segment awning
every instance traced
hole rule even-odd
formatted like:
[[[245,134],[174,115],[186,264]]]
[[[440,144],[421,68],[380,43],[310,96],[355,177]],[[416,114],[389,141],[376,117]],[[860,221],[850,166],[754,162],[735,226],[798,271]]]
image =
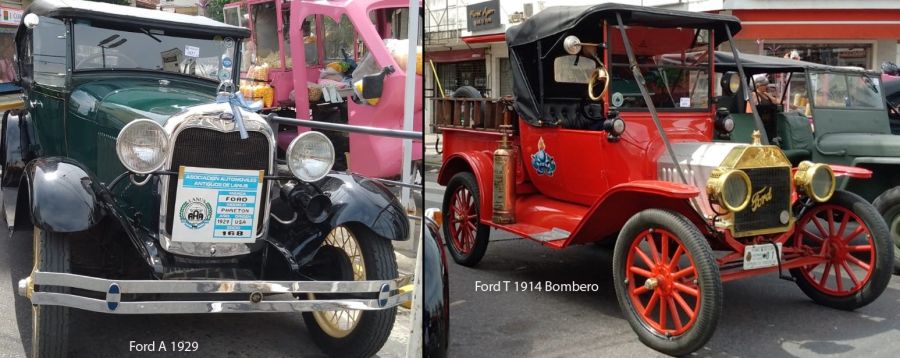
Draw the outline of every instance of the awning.
[[[485,56],[485,48],[479,48],[477,49],[465,49],[446,51],[427,51],[425,58],[436,63],[447,63],[468,61],[479,60],[483,60]]]
[[[504,42],[506,38],[505,33],[494,33],[496,34],[474,35],[476,36],[461,37],[461,40],[469,44],[483,43]]]
[[[735,10],[732,14],[741,19],[743,30],[735,36],[739,39],[794,40],[852,40],[875,39],[897,39],[900,32],[900,10],[877,10]]]

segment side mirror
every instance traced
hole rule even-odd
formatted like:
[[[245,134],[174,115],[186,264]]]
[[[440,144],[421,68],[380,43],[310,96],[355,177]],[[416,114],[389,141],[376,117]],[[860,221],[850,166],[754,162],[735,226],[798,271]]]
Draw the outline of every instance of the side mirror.
[[[386,66],[380,73],[363,77],[363,92],[362,94],[365,99],[374,99],[382,97],[384,80],[385,76],[394,72],[393,66]]]

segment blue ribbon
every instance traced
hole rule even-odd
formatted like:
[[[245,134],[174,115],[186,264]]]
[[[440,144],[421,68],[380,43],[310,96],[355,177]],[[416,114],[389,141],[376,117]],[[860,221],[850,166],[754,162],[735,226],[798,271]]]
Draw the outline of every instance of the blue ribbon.
[[[240,109],[242,108],[252,112],[256,112],[260,111],[262,107],[262,101],[257,101],[250,103],[247,102],[241,93],[237,92],[230,93],[228,92],[219,92],[215,102],[220,103],[227,103],[230,105],[235,123],[239,130],[241,139],[247,139],[248,135],[244,125]]]

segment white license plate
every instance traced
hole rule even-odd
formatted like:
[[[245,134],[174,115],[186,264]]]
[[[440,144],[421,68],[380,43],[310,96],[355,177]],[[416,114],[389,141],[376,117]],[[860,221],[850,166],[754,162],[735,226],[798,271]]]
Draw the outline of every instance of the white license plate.
[[[752,245],[745,246],[744,254],[743,269],[746,270],[770,267],[777,266],[779,257],[781,256],[782,246],[781,242],[774,245],[770,244]]]
[[[257,230],[260,207],[259,203],[263,186],[263,171],[188,167],[181,166],[179,171],[174,208],[169,215],[173,215],[172,240],[182,242],[247,243],[254,243]]]

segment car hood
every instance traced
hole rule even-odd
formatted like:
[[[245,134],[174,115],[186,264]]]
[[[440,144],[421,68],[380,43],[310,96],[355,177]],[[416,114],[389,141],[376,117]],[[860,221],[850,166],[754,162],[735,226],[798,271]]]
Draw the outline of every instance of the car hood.
[[[75,87],[71,95],[70,107],[75,114],[94,119],[102,124],[120,127],[136,118],[147,118],[163,124],[173,115],[183,111],[188,107],[215,102],[215,89],[211,86],[198,86],[194,83],[175,81],[170,81],[165,85],[160,84],[161,80],[136,79],[132,80],[112,79],[105,79],[88,83]],[[102,123],[106,121],[117,123]]]

